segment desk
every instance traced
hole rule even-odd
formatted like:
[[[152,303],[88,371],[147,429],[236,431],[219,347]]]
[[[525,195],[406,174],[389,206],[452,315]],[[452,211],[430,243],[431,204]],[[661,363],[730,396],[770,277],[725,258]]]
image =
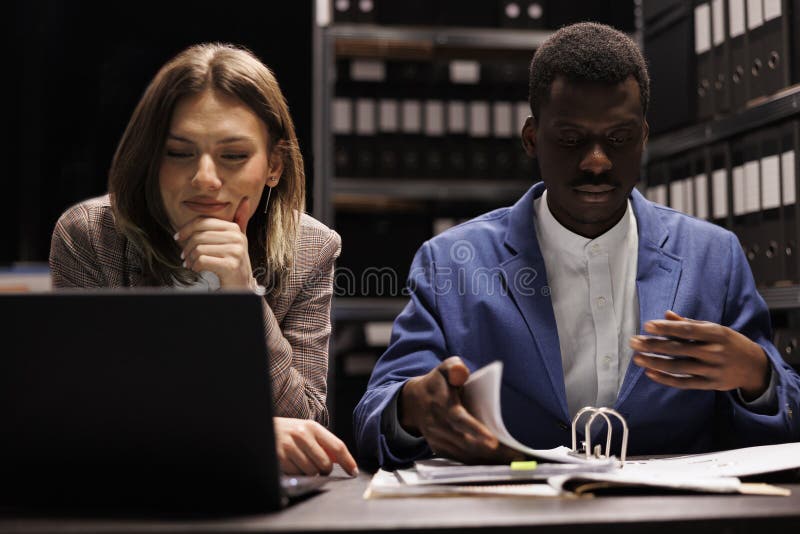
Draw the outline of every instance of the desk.
[[[636,532],[682,534],[693,532],[770,532],[797,532],[800,527],[800,484],[786,484],[793,492],[792,497],[726,496],[703,495],[602,497],[577,499],[486,498],[470,497],[438,498],[403,498],[363,500],[362,496],[370,477],[363,473],[356,479],[331,481],[324,492],[297,503],[282,511],[267,515],[219,519],[65,518],[22,518],[0,513],[0,533],[112,533],[259,532],[295,533],[300,532],[372,532],[393,531],[451,533],[484,529],[488,532],[546,532],[550,533],[611,532],[619,533]]]

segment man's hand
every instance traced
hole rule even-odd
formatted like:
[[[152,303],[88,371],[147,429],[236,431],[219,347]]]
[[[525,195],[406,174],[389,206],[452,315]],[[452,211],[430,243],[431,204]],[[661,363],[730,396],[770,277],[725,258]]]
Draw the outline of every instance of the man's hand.
[[[274,417],[274,425],[277,455],[283,473],[293,475],[306,475],[329,474],[333,467],[333,462],[338,463],[349,474],[355,476],[358,472],[356,463],[343,442],[324,427],[315,421],[290,418]]]
[[[461,388],[469,376],[469,371],[459,357],[454,356],[445,360],[438,366],[425,375],[410,379],[404,386],[398,400],[398,416],[401,426],[412,434],[422,435],[435,453],[460,461],[470,463],[506,463],[524,456],[501,444],[489,429],[468,413],[461,401]]]
[[[208,217],[200,217],[193,220],[180,229],[174,237],[182,249],[182,255],[186,267],[196,272],[211,271],[219,277],[221,288],[232,289],[253,289],[255,285],[249,256],[246,229],[249,216],[249,200],[245,197],[238,207],[234,216],[233,222],[221,219]]]
[[[682,389],[697,389],[727,391],[739,388],[745,400],[754,400],[766,391],[771,374],[771,366],[766,355],[760,346],[738,332],[715,323],[686,319],[671,311],[666,311],[665,319],[645,322],[644,329],[650,334],[674,338],[667,340],[650,338],[646,336],[633,336],[630,340],[630,347],[636,351],[633,360],[635,364],[645,368],[647,376],[658,383]],[[675,360],[646,356],[641,352],[649,352],[673,356]],[[686,377],[677,377],[666,374],[690,375]]]

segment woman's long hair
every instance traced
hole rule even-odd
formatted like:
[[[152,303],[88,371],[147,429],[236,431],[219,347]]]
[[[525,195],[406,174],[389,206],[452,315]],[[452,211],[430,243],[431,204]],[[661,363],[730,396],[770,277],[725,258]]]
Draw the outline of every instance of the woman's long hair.
[[[247,228],[250,258],[256,279],[270,291],[279,292],[291,270],[300,215],[305,205],[305,176],[302,158],[286,101],[272,72],[249,51],[232,45],[215,43],[195,45],[183,51],[161,68],[149,85],[134,111],[115,153],[109,175],[109,190],[117,227],[141,252],[144,280],[153,285],[172,285],[176,280],[185,284],[196,280],[197,274],[181,267],[180,250],[171,236],[174,232],[169,223],[159,189],[159,171],[175,103],[184,97],[212,90],[241,100],[266,124],[269,138],[268,154],[278,154],[283,160],[283,172],[278,183],[272,190],[266,215],[264,211],[267,187]]]

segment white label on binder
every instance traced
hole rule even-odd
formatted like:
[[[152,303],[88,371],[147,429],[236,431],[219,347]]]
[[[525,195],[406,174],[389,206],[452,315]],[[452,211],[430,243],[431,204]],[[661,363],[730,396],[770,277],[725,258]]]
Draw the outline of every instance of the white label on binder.
[[[460,101],[449,101],[447,105],[447,129],[449,133],[454,133],[461,134],[466,133],[466,106],[464,102]]]
[[[316,0],[315,5],[316,22],[317,26],[322,27],[326,27],[330,24],[332,16],[331,9],[330,0]],[[337,1],[337,8],[338,6],[338,0]]]
[[[769,21],[773,19],[781,17],[782,13],[782,0],[764,0],[764,22]]]
[[[368,346],[373,347],[385,347],[389,345],[393,324],[390,320],[385,322],[368,322],[364,324],[364,328],[365,340]]]
[[[345,98],[334,98],[332,106],[332,129],[334,134],[351,134],[353,130],[352,119],[352,100]]]
[[[493,132],[495,137],[502,138],[512,137],[513,133],[512,118],[512,106],[510,102],[495,102],[493,105]]]
[[[796,196],[795,153],[793,150],[782,153],[781,158],[782,178],[783,186],[783,201],[784,205],[790,205],[796,203]]]
[[[676,180],[669,183],[670,197],[670,207],[683,213],[685,208],[684,203],[685,199],[684,190],[684,180]]]
[[[684,198],[683,203],[684,209],[683,211],[688,215],[693,216],[695,215],[694,208],[694,181],[693,177],[688,177],[683,180],[684,183],[683,188]]]
[[[713,44],[717,46],[724,44],[725,34],[723,0],[712,0],[712,26]]]
[[[747,20],[748,22],[747,26],[750,31],[764,24],[764,18],[762,0],[747,0]]]
[[[717,169],[712,172],[712,211],[714,219],[721,219],[728,217],[728,190],[727,173],[725,169]]]
[[[353,81],[368,82],[382,82],[386,80],[386,70],[384,61],[375,60],[353,59],[350,64],[350,76]]]
[[[694,8],[695,48],[695,53],[699,55],[710,50],[711,46],[710,25],[711,10],[709,3],[704,3]]]
[[[451,82],[457,84],[477,84],[480,80],[480,65],[478,61],[462,60],[454,60],[449,63],[449,73]]]
[[[705,173],[695,176],[694,180],[695,208],[696,206],[695,216],[701,219],[708,219],[708,206],[707,183],[707,175]]]
[[[393,133],[398,131],[398,108],[397,101],[390,99],[381,99],[379,102],[378,114],[379,130],[386,133]]]
[[[667,189],[665,185],[661,184],[652,187],[648,189],[648,198],[653,202],[663,205],[667,205]]]
[[[780,191],[780,160],[778,155],[773,155],[762,158],[761,163],[761,201],[762,209],[768,209],[780,207],[781,198]]]
[[[738,216],[746,213],[745,208],[745,181],[744,177],[745,175],[743,166],[737,166],[732,169],[733,211],[734,216]]]
[[[364,136],[370,136],[375,135],[376,131],[375,108],[375,102],[370,99],[356,99],[356,134]]]
[[[759,211],[761,207],[760,196],[759,169],[759,161],[750,161],[745,163],[744,168],[745,199],[744,200],[745,213],[751,213]]]
[[[425,106],[425,134],[428,136],[442,136],[444,133],[444,107],[442,101],[426,101]]]
[[[489,135],[490,127],[489,106],[488,102],[480,101],[475,101],[469,103],[469,134],[473,137],[486,137]]]
[[[403,133],[412,134],[421,133],[421,105],[419,101],[413,100],[403,100],[401,104],[402,128]]]
[[[729,0],[729,33],[731,38],[737,37],[745,33],[745,15],[744,0]]]
[[[521,101],[516,103],[515,108],[516,120],[515,118],[516,123],[514,126],[517,132],[521,132],[526,120],[532,114],[529,102],[525,101]]]

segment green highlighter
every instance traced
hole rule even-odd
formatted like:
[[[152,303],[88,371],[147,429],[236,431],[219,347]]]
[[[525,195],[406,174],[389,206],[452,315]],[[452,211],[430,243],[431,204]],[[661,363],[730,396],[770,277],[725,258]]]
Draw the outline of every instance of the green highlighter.
[[[513,471],[528,471],[535,470],[538,464],[537,461],[512,461],[509,468]]]

